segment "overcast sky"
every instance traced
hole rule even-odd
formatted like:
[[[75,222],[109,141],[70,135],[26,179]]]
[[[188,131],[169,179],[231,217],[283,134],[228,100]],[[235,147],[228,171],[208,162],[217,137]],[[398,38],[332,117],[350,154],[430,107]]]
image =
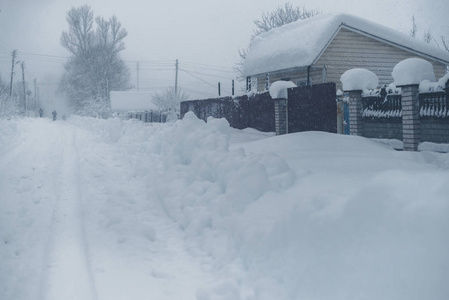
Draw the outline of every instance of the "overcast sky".
[[[235,76],[231,69],[238,60],[238,50],[248,44],[254,26],[252,21],[259,18],[263,12],[272,11],[279,5],[283,5],[286,1],[262,0],[165,0],[161,1],[113,0],[0,0],[0,74],[4,80],[9,79],[11,67],[11,52],[14,48],[19,50],[18,60],[25,60],[26,80],[31,82],[36,77],[41,89],[55,85],[62,70],[62,66],[69,53],[59,45],[59,39],[62,31],[68,28],[65,18],[67,11],[73,6],[90,5],[95,15],[107,18],[115,14],[122,25],[128,32],[128,36],[125,40],[126,48],[121,54],[129,66],[132,77],[132,85],[137,86],[136,63],[140,62],[139,90],[157,91],[174,84],[175,74],[175,60],[179,58],[179,85],[190,93],[193,98],[213,97],[217,94],[216,87],[218,81],[222,81],[223,95],[231,92],[231,81]],[[444,35],[449,38],[449,0],[339,0],[291,0],[292,5],[303,5],[308,9],[315,9],[324,13],[345,12],[377,22],[405,33],[411,29],[411,19],[414,14],[421,36],[428,28],[436,36]]]

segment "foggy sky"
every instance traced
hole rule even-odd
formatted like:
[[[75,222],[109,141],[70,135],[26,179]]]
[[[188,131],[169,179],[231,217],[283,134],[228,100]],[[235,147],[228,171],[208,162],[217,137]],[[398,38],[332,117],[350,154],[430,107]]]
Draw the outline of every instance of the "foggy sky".
[[[121,54],[130,69],[132,84],[137,85],[137,76],[136,64],[140,64],[139,85],[141,90],[158,91],[170,85],[174,85],[175,71],[175,60],[179,59],[181,70],[178,75],[179,85],[184,88],[195,98],[211,97],[217,94],[216,85],[218,81],[222,81],[222,95],[231,92],[230,83],[235,77],[231,69],[238,60],[238,50],[247,46],[254,28],[253,20],[260,18],[263,12],[272,11],[279,5],[283,5],[286,1],[260,0],[166,0],[162,1],[112,0],[38,0],[0,0],[0,73],[4,81],[9,79],[11,67],[11,50],[19,49],[19,60],[25,60],[27,82],[37,78],[42,91],[45,87],[55,86],[62,71],[63,64],[69,53],[59,45],[60,33],[68,28],[65,18],[67,11],[73,6],[90,5],[95,15],[108,18],[115,14],[122,25],[128,32],[128,36],[125,40],[126,48]],[[429,29],[435,37],[443,35],[449,38],[449,19],[447,15],[449,8],[449,0],[405,0],[399,1],[377,0],[345,0],[341,1],[327,0],[305,0],[303,1],[289,1],[294,5],[304,5],[308,9],[315,9],[325,13],[344,12],[356,15],[406,33],[411,29],[411,19],[413,14],[418,24],[419,36]]]

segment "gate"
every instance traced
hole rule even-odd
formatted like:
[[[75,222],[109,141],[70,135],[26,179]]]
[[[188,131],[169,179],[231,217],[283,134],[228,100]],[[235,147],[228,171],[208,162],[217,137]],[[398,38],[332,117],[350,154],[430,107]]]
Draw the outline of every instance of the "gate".
[[[326,132],[337,133],[337,114],[336,91],[336,83],[324,83],[311,86],[301,87],[290,89],[288,91],[288,133],[307,131],[322,131]]]

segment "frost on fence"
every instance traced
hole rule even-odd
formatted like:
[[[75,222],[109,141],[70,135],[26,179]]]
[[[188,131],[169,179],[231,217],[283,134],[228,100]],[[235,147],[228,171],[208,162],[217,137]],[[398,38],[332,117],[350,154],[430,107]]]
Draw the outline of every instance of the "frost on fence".
[[[421,117],[432,117],[445,118],[449,117],[448,105],[447,100],[447,96],[445,92],[434,92],[432,93],[423,93],[419,94],[419,98],[420,114]]]
[[[363,94],[362,103],[363,108],[362,117],[365,118],[401,118],[402,114],[401,95],[397,93],[396,89],[384,89],[369,90],[365,90]]]
[[[419,99],[420,117],[426,117],[449,118],[449,106],[448,102],[449,84],[449,74],[447,74],[437,82],[432,82],[428,80],[422,81],[419,86]]]

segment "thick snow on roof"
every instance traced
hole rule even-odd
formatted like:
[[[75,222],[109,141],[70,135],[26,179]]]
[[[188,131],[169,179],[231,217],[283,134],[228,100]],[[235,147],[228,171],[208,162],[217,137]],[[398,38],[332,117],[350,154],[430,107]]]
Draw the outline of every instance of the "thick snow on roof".
[[[243,66],[245,76],[249,76],[259,74],[297,67],[305,67],[311,65],[316,62],[322,52],[337,32],[341,26],[354,30],[357,30],[392,44],[407,48],[413,51],[419,52],[435,58],[444,62],[449,62],[449,53],[399,32],[379,24],[357,17],[345,14],[332,14],[330,15],[319,15],[312,18],[291,23],[259,35],[252,42]]]
[[[152,93],[147,92],[135,91],[111,91],[110,95],[111,103],[111,110],[120,112],[135,111],[139,111],[152,110],[156,111],[160,109],[152,102]]]

